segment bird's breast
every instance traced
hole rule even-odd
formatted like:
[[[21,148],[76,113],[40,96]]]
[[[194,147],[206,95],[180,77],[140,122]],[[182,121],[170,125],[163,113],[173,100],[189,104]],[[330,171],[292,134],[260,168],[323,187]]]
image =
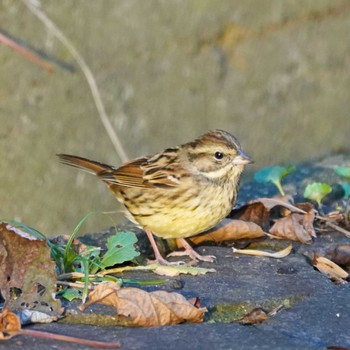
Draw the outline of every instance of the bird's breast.
[[[234,186],[209,186],[199,189],[195,185],[182,189],[177,187],[170,189],[124,189],[117,198],[124,204],[128,212],[128,218],[142,227],[151,230],[155,235],[166,239],[173,238],[184,238],[192,236],[205,231],[216,225],[220,221],[231,211],[236,194]]]

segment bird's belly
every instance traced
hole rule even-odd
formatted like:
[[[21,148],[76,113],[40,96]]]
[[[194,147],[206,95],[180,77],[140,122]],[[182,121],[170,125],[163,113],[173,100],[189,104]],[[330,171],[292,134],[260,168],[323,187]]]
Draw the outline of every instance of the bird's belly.
[[[174,217],[174,215],[167,215],[167,213],[159,213],[154,215],[151,222],[145,222],[142,226],[151,230],[155,235],[166,239],[173,238],[184,238],[192,236],[205,231],[214,226],[227,215],[220,215],[207,212],[190,212],[183,210],[179,210]]]
[[[209,229],[214,226],[225,217],[228,215],[232,208],[233,194],[223,199],[222,193],[218,190],[217,194],[213,195],[210,201],[206,198],[200,196],[189,198],[174,199],[172,202],[165,206],[147,202],[139,205],[137,209],[129,210],[129,217],[132,221],[137,223],[144,228],[151,230],[156,236],[167,239],[174,238],[184,238],[196,235]]]

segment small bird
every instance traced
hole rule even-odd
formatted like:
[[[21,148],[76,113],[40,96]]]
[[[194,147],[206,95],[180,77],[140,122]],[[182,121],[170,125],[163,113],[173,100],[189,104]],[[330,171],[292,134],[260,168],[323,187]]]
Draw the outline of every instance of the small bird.
[[[57,155],[62,163],[82,169],[95,175],[103,181],[127,209],[127,218],[145,230],[154,252],[156,262],[165,265],[173,264],[162,257],[155,242],[153,235],[166,239],[178,239],[186,251],[171,252],[168,256],[176,256],[187,255],[192,259],[213,262],[215,256],[203,256],[194,251],[185,238],[193,236],[206,231],[214,226],[229,214],[236,200],[240,177],[245,165],[252,163],[252,159],[243,151],[237,139],[228,132],[221,130],[212,130],[192,141],[177,147],[166,149],[162,152],[154,155],[137,158],[119,167],[112,166],[73,155],[61,154]]]

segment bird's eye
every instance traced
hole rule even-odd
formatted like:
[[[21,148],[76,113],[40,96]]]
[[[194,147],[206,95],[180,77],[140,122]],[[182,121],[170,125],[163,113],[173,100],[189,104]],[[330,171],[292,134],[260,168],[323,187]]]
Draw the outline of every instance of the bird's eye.
[[[220,152],[221,151],[216,151],[214,155],[215,159],[220,160],[222,160],[224,156],[224,153]]]

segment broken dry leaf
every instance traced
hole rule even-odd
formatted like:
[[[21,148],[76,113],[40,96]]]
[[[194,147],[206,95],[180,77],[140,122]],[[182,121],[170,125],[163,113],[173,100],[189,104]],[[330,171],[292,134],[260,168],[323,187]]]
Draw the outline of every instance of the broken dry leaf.
[[[230,215],[230,217],[246,221],[246,220],[251,221],[262,227],[263,231],[268,232],[274,236],[273,238],[295,240],[304,243],[310,243],[315,235],[313,224],[316,214],[313,206],[309,203],[299,203],[295,205],[290,203],[290,198],[286,196],[282,198],[260,198],[249,202],[244,206],[233,211]],[[270,227],[273,220],[274,224]]]
[[[338,265],[336,264],[332,261],[324,257],[320,256],[315,256],[313,259],[313,266],[317,268],[321,273],[325,275],[336,283],[340,283],[341,284],[345,283],[345,279],[349,278],[349,274]]]
[[[27,309],[47,314],[49,319],[56,319],[62,312],[60,301],[53,298],[56,291],[56,279],[55,264],[50,257],[50,250],[45,241],[41,241],[26,233],[3,222],[0,225],[0,289],[2,295],[5,300],[5,306],[12,310],[18,311]]]
[[[305,213],[305,211],[297,206],[290,203],[289,200],[290,198],[286,196],[287,197],[275,198],[259,198],[255,200],[250,202],[251,203],[259,202],[261,203],[269,210],[277,206],[280,206],[288,209],[293,212],[297,212],[303,214]]]
[[[235,321],[236,322],[246,325],[250,325],[254,324],[261,323],[267,320],[268,318],[273,317],[277,314],[276,313],[282,309],[283,305],[278,305],[278,306],[274,308],[274,309],[267,313],[263,309],[259,307],[255,308],[247,314],[245,315],[241,318]]]
[[[276,219],[274,224],[269,231],[276,238],[283,239],[287,239],[297,241],[308,244],[312,242],[312,237],[317,237],[314,229],[313,224],[315,217],[315,212],[312,206],[309,211],[302,214],[295,212],[288,212],[285,217]],[[302,203],[303,208],[307,207]]]
[[[224,219],[220,224],[216,226],[212,229],[204,233],[188,239],[195,244],[210,241],[219,242],[235,240],[244,239],[250,239],[259,238],[265,236],[265,233],[261,227],[257,224],[253,222],[249,222],[241,220]]]
[[[181,295],[177,293],[171,293],[164,291],[147,292],[137,288],[122,288],[117,284],[113,282],[101,282],[89,295],[89,301],[81,307],[84,309],[91,304],[98,303],[114,307],[118,315],[128,317],[136,326],[160,326],[176,324],[184,322],[198,323],[203,321],[203,316],[207,309],[205,308],[197,308]]]
[[[269,222],[270,218],[269,208],[267,208],[262,202],[256,201],[250,201],[245,205],[232,211],[230,214],[230,219],[242,220],[248,222],[252,222],[262,227],[263,231],[268,231],[270,226]]]
[[[254,309],[244,316],[236,321],[237,322],[241,324],[247,325],[258,324],[256,323],[261,323],[268,319],[268,316],[266,312],[260,308],[254,308]]]
[[[283,258],[289,255],[292,249],[292,245],[290,245],[284,249],[280,251],[271,253],[269,252],[259,250],[247,249],[241,249],[231,248],[233,249],[233,253],[236,253],[246,255],[250,255],[267,257],[276,258]]]
[[[209,272],[216,272],[216,270],[212,268],[209,269],[191,266],[173,266],[157,265],[157,267],[153,270],[156,274],[164,276],[173,277],[178,276],[181,274],[189,274],[195,276],[199,275],[203,275]]]
[[[209,272],[216,272],[216,270],[212,268],[209,269],[205,268],[190,266],[186,266],[178,265],[180,266],[172,265],[166,266],[158,264],[151,264],[146,266],[126,266],[118,268],[107,269],[101,272],[101,275],[113,274],[120,273],[126,271],[145,270],[149,270],[153,271],[157,274],[165,276],[173,277],[182,274],[188,274],[196,276],[199,275],[203,275]]]
[[[18,333],[21,329],[21,325],[19,320],[17,316],[6,308],[4,308],[0,314],[0,340],[4,340],[9,339]]]

